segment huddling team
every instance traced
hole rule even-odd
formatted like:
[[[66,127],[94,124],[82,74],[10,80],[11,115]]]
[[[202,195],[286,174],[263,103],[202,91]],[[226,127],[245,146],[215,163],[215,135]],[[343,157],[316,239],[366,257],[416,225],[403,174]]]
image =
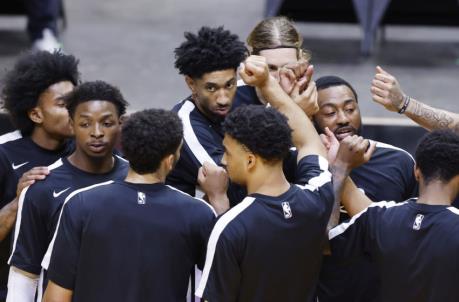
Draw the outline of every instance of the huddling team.
[[[414,158],[402,149],[361,137],[361,118],[357,94],[351,84],[338,76],[327,76],[314,80],[310,53],[302,48],[302,37],[286,17],[275,17],[261,21],[248,36],[246,46],[238,37],[222,27],[215,28],[203,27],[196,33],[185,33],[185,40],[175,51],[175,65],[192,93],[170,110],[148,109],[125,116],[128,104],[119,89],[103,81],[81,82],[76,57],[60,52],[36,52],[25,54],[6,75],[2,95],[4,106],[18,130],[0,137],[0,301],[18,302],[111,301],[185,301],[195,296],[205,301],[253,301],[388,302],[459,301],[459,210],[454,207],[459,188],[459,115],[430,107],[403,93],[396,78],[378,66],[370,88],[373,100],[389,110],[403,114],[431,131],[420,141]]]

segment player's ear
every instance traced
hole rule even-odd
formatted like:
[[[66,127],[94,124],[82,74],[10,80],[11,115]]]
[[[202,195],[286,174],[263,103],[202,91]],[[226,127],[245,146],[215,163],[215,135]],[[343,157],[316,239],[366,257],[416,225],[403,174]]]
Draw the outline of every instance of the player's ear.
[[[185,81],[187,85],[192,92],[192,94],[194,94],[196,89],[195,87],[195,83],[193,79],[189,76],[186,75],[185,77]]]
[[[416,163],[413,168],[414,170],[414,175],[417,182],[419,183],[420,180],[422,176],[422,174],[420,170],[417,166]]]
[[[247,159],[246,165],[248,170],[250,170],[254,168],[256,164],[257,159],[255,155],[252,153],[248,153],[247,157],[246,161]]]
[[[43,114],[41,108],[37,106],[33,108],[28,111],[28,116],[30,120],[31,120],[36,124],[42,124],[43,122]]]
[[[176,158],[175,154],[169,154],[171,155],[167,155],[165,159],[163,161],[166,168],[167,172],[169,172],[174,168],[175,164],[175,158]]]

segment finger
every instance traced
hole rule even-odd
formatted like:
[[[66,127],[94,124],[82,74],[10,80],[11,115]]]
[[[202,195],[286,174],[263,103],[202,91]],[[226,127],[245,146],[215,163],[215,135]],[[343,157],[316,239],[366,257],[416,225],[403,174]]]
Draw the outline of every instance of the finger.
[[[198,183],[202,183],[205,179],[206,178],[204,172],[204,168],[202,167],[201,166],[198,170]]]
[[[35,174],[48,174],[49,172],[49,171],[48,167],[42,166],[44,167],[35,167],[27,172],[25,173],[30,173],[28,172]]]
[[[328,137],[331,139],[333,138],[336,139],[336,138],[333,132],[327,127],[325,127],[324,132],[327,136]]]
[[[374,79],[379,80],[383,82],[390,83],[394,82],[394,78],[391,76],[384,74],[376,74],[374,78]]]
[[[389,89],[393,86],[391,84],[384,82],[380,80],[373,80],[372,83],[372,87],[381,88],[379,89],[387,90],[391,90]]]
[[[376,143],[372,142],[369,141],[369,146],[365,153],[364,154],[364,158],[365,162],[368,162],[371,158],[371,157],[376,149]]]
[[[372,94],[375,94],[383,98],[387,98],[389,96],[389,92],[387,91],[374,86],[372,86],[371,89]]]
[[[41,180],[45,179],[47,175],[39,174],[30,174],[32,175],[28,175],[25,179],[26,180]]]
[[[327,135],[323,134],[320,134],[320,137],[323,144],[327,150],[330,149],[330,140]]]
[[[372,97],[373,101],[382,105],[386,105],[386,103],[385,98],[382,97],[378,95],[374,94],[372,94]]]
[[[377,67],[376,65],[376,69],[378,73],[381,73],[389,75],[389,73],[382,68],[382,67],[378,65]]]
[[[308,80],[308,82],[311,81],[314,71],[314,67],[313,65],[309,65],[307,68],[305,75]]]

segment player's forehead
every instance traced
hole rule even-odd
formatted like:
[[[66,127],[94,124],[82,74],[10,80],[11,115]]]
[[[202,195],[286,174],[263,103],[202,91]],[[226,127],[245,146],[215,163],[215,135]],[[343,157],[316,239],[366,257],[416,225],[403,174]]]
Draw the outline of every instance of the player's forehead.
[[[236,80],[236,70],[234,69],[227,69],[223,70],[215,71],[207,73],[206,73],[199,79],[197,81],[202,84],[207,85],[213,85],[222,86],[228,83]]]
[[[118,117],[118,112],[116,106],[112,102],[104,100],[91,100],[85,102],[79,103],[76,108],[74,116],[77,118],[91,118]]]
[[[297,49],[293,48],[279,48],[275,49],[271,49],[261,50],[258,55],[265,57],[266,61],[267,64],[270,65],[278,67],[282,67],[289,64],[295,63],[298,61],[297,56]]]

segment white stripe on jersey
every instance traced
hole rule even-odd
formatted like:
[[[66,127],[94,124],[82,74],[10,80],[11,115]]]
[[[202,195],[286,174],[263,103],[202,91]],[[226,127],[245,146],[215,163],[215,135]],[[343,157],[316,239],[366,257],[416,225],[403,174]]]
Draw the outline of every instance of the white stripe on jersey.
[[[57,236],[57,232],[58,232],[63,210],[66,204],[72,197],[81,192],[89,190],[96,187],[110,184],[114,182],[115,181],[111,180],[109,181],[108,181],[96,184],[86,187],[78,189],[70,193],[66,198],[62,206],[59,216],[58,221],[56,225],[56,229],[53,236],[52,240],[49,245],[41,264],[44,269],[47,270],[49,266],[51,256],[55,240]]]
[[[0,136],[0,144],[3,144],[7,142],[16,140],[22,138],[21,132],[18,130],[10,132],[9,132],[5,134],[1,135]]]
[[[385,207],[387,208],[399,206],[403,205],[407,203],[407,201],[399,203],[397,203],[394,201],[380,201],[382,202],[377,202],[373,203],[367,208],[363,210],[355,215],[347,222],[342,223],[330,230],[328,234],[330,240],[337,236],[342,234],[343,233],[352,225],[356,222],[358,218],[364,214],[370,207],[381,207],[381,208]]]
[[[307,184],[303,185],[296,184],[297,186],[303,190],[307,189],[311,191],[313,191],[317,190],[322,186],[327,183],[331,182],[332,178],[332,174],[331,173],[328,169],[329,169],[329,165],[327,160],[323,157],[322,156],[318,156],[318,160],[320,169],[323,171],[317,176],[310,179]]]
[[[196,296],[202,298],[203,293],[206,286],[212,265],[217,243],[220,236],[223,231],[227,225],[254,202],[255,198],[251,197],[247,197],[237,205],[232,208],[222,215],[215,225],[208,240],[206,259],[204,268],[200,282],[198,288],[195,293]]]
[[[459,215],[459,209],[456,208],[451,206],[451,207],[446,208],[451,211],[453,213],[457,215]]]
[[[190,113],[195,109],[195,105],[191,101],[185,100],[182,106],[178,112],[178,116],[182,119],[184,130],[184,139],[188,146],[191,150],[194,155],[202,165],[206,161],[217,165],[205,149],[200,143],[192,127],[190,117]]]
[[[203,203],[208,207],[209,207],[215,216],[216,218],[217,216],[217,214],[215,210],[209,203],[204,200],[203,199],[194,197],[185,192],[182,191],[172,186],[168,185],[165,185],[168,187],[173,190],[174,190],[183,194],[199,201]]]
[[[18,236],[20,232],[21,227],[22,213],[23,204],[25,199],[26,193],[28,190],[30,186],[25,187],[20,194],[18,204],[17,217],[15,225],[14,238],[13,244],[12,251],[9,258],[7,262],[10,266],[11,260],[16,249],[17,242]],[[48,170],[50,171],[59,167],[63,165],[62,159],[60,157],[57,161],[52,164],[48,166]]]
[[[413,161],[413,162],[415,161],[413,157],[410,153],[405,150],[401,148],[396,147],[392,145],[384,143],[378,141],[370,140],[372,142],[376,143],[376,147],[379,148],[384,148],[396,150],[401,151],[407,154]]]

